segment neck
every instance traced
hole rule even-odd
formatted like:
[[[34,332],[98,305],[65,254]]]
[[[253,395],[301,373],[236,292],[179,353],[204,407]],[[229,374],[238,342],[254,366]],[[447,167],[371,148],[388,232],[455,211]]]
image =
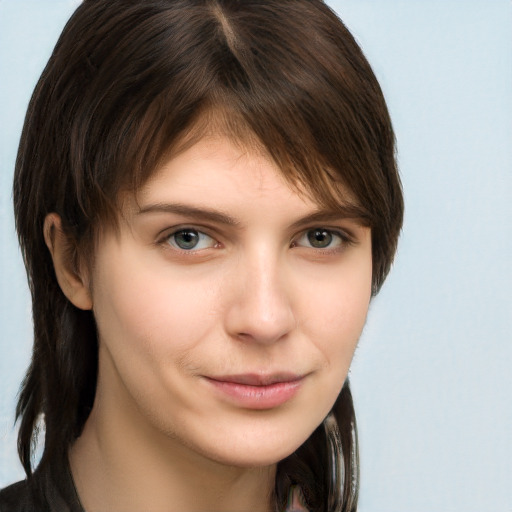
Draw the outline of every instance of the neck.
[[[267,512],[273,509],[272,500],[275,475],[275,465],[258,468],[243,468],[228,466],[210,459],[185,446],[171,436],[165,434],[149,424],[134,405],[124,398],[126,392],[120,393],[122,384],[109,382],[109,388],[101,384],[101,377],[98,382],[97,394],[94,406],[81,435],[72,447],[69,454],[71,470],[82,505],[87,512],[94,512],[106,510],[127,512],[145,510],[153,512],[201,512],[208,510]]]

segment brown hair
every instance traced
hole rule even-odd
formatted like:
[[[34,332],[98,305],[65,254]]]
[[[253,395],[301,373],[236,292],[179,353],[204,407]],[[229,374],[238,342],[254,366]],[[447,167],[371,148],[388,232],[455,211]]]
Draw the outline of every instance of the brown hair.
[[[177,143],[196,132],[196,137],[215,124],[239,141],[249,132],[272,157],[290,182],[305,187],[318,201],[336,207],[340,202],[340,189],[346,189],[364,211],[372,231],[373,271],[373,294],[379,290],[390,268],[402,222],[403,202],[395,160],[394,135],[384,99],[373,72],[354,39],[336,15],[321,0],[84,0],[67,24],[36,87],[28,109],[16,164],[14,195],[16,223],[31,288],[35,337],[32,362],[22,386],[16,414],[21,421],[18,443],[20,458],[28,476],[31,472],[32,442],[40,414],[45,418],[45,446],[40,466],[53,465],[66,458],[68,448],[80,433],[94,402],[97,371],[97,338],[93,313],[75,308],[61,293],[43,237],[43,220],[49,212],[59,213],[68,236],[75,242],[74,257],[91,254],[98,227],[117,218],[116,200],[121,190],[139,188]],[[279,464],[276,485],[276,505],[282,508],[291,485],[300,484],[311,511],[329,510],[330,463],[326,435],[321,425],[297,452]],[[354,410],[347,381],[333,409],[340,433],[345,477],[341,489],[335,489],[338,510],[355,510],[357,501],[357,451]]]

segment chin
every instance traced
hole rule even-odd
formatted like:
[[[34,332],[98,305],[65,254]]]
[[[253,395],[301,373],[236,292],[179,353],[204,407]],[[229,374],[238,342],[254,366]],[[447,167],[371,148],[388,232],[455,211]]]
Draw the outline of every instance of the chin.
[[[260,450],[253,453],[235,454],[232,453],[226,456],[221,455],[213,460],[218,463],[227,466],[242,468],[263,468],[273,466],[293,453],[298,446],[293,449],[288,451],[282,451],[278,453],[274,451],[271,453],[266,453],[266,450]]]
[[[227,446],[227,450],[223,449],[216,449],[206,450],[202,453],[209,458],[224,465],[245,468],[269,467],[276,464],[289,456],[295,451],[308,439],[312,432],[300,433],[296,432],[294,433],[289,431],[283,433],[286,435],[272,436],[270,433],[265,439],[259,436],[252,439],[248,436],[244,438],[235,439],[235,435],[231,438],[231,442]]]

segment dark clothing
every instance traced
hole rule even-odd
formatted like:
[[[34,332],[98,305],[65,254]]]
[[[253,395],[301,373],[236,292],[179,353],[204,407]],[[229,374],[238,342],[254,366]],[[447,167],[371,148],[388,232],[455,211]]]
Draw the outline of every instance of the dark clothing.
[[[51,472],[47,469],[38,468],[30,479],[18,482],[0,490],[0,512],[85,512],[77,494],[68,464],[66,462],[63,469]]]

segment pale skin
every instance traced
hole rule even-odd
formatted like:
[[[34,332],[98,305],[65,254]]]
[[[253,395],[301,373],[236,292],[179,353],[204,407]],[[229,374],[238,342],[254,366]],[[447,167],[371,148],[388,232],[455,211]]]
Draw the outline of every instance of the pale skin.
[[[70,466],[82,504],[88,512],[107,511],[202,512],[207,510],[268,512],[271,508],[276,464],[300,446],[329,412],[343,384],[366,317],[371,294],[371,231],[357,218],[323,210],[314,200],[287,184],[272,161],[261,151],[240,148],[224,136],[205,138],[165,163],[136,194],[123,196],[118,233],[102,230],[94,255],[94,264],[73,269],[66,259],[66,239],[56,213],[46,217],[45,234],[61,289],[76,307],[94,312],[99,334],[99,373],[94,407],[79,438],[70,451]],[[293,392],[277,401],[226,394],[223,378],[249,374],[251,379],[291,379]],[[300,500],[294,497],[293,506],[300,510]]]

